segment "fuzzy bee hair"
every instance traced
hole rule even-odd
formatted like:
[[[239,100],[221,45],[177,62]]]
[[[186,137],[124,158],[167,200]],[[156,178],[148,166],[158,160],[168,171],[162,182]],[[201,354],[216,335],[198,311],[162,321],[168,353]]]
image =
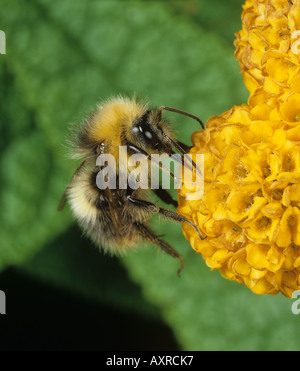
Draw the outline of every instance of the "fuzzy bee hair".
[[[58,209],[63,209],[66,199],[68,199],[73,213],[83,231],[98,247],[111,254],[123,253],[127,248],[136,246],[138,242],[143,241],[151,242],[181,262],[181,270],[184,265],[183,260],[179,253],[153,232],[149,226],[148,220],[154,214],[158,214],[170,220],[180,223],[187,222],[196,229],[201,239],[202,237],[195,225],[183,216],[173,211],[162,208],[148,201],[147,191],[140,189],[133,189],[128,185],[127,189],[112,188],[100,189],[97,185],[97,175],[101,169],[96,163],[97,156],[104,154],[113,155],[118,166],[120,159],[119,148],[124,145],[127,149],[127,156],[138,153],[147,156],[155,153],[160,154],[164,153],[173,154],[173,147],[180,150],[181,154],[185,153],[182,143],[177,142],[171,129],[166,121],[162,119],[162,108],[156,108],[150,109],[147,103],[123,97],[116,97],[98,105],[96,109],[87,117],[76,133],[73,148],[73,157],[80,158],[81,162],[65,191]],[[176,206],[176,203],[165,190],[160,189],[155,192],[159,197],[169,204]],[[121,177],[120,171],[117,166],[116,178]],[[130,172],[129,167],[123,171]]]

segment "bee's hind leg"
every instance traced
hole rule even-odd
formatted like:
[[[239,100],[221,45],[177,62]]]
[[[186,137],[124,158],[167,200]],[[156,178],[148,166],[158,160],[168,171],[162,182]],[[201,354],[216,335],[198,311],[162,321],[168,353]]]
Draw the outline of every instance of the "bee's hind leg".
[[[157,245],[158,246],[165,252],[174,258],[178,259],[179,260],[181,265],[177,272],[178,276],[180,276],[180,273],[184,267],[184,261],[181,255],[171,246],[166,242],[161,239],[151,230],[145,225],[140,223],[134,223],[138,231],[140,236],[142,239],[147,240]]]

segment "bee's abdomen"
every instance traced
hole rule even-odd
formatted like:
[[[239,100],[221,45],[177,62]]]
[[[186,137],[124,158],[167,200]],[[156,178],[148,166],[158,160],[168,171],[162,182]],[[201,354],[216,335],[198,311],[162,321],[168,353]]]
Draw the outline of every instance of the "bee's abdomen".
[[[118,209],[118,214],[120,217],[120,224],[117,228],[112,220],[111,211],[111,207],[109,206],[109,202],[106,196],[105,190],[100,190],[95,184],[95,178],[87,173],[81,173],[73,182],[68,192],[71,208],[80,226],[88,237],[90,237],[95,244],[107,252],[113,254],[124,250],[127,245],[133,244],[134,240],[130,234],[130,231],[127,224],[128,222],[126,217],[123,218],[122,210],[123,204],[119,205],[120,213]],[[124,190],[115,190],[114,192],[122,191],[124,194]]]

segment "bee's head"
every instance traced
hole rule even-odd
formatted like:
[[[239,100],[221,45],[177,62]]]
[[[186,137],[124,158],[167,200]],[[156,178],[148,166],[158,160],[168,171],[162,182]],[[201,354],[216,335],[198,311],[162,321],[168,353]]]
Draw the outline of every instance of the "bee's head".
[[[182,143],[175,141],[166,121],[162,119],[162,112],[165,110],[185,115],[198,121],[202,128],[204,128],[204,124],[198,117],[183,111],[173,108],[164,106],[157,109],[145,109],[141,115],[134,119],[131,127],[129,131],[128,136],[132,138],[129,144],[129,149],[132,145],[136,148],[130,148],[137,152],[140,149],[142,153],[149,155],[156,153],[161,154],[165,153],[169,155],[177,155],[173,150],[174,147],[181,155],[186,155],[186,150],[182,147]],[[191,169],[194,168],[201,174],[201,172],[193,160],[188,157],[189,165],[183,165]],[[182,163],[182,157],[179,161],[178,157],[173,157],[173,159],[181,163]]]
[[[175,141],[166,121],[162,120],[161,109],[150,109],[145,111],[142,115],[134,120],[128,134],[128,139],[132,144],[141,149],[148,154],[156,153],[160,154],[165,153],[170,154],[174,153],[172,147]]]
[[[134,99],[130,99],[122,97],[117,97],[109,100],[98,106],[96,110],[88,117],[80,128],[76,135],[74,157],[86,158],[98,156],[101,153],[112,153],[117,159],[119,147],[126,145],[129,149],[129,154],[134,153],[143,153],[144,155],[159,154],[165,153],[169,155],[174,154],[173,148],[182,155],[186,153],[181,144],[179,145],[171,131],[168,124],[162,117],[163,110],[166,110],[182,114],[197,119],[203,127],[202,122],[197,117],[179,110],[168,107],[164,107],[149,109],[146,103],[138,102]]]

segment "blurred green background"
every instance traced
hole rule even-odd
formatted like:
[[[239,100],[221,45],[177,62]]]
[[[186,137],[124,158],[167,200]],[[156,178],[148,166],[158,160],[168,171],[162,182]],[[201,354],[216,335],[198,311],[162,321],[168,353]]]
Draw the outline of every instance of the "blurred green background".
[[[203,121],[247,100],[247,95],[234,54],[234,35],[241,27],[241,0],[159,1],[92,1],[0,0],[0,29],[6,32],[6,55],[0,55],[0,147],[1,151],[0,278],[0,289],[6,291],[8,315],[1,317],[1,332],[0,349],[48,349],[153,350],[300,350],[300,317],[291,313],[292,301],[282,296],[256,296],[243,286],[223,279],[217,271],[210,271],[184,238],[179,225],[153,220],[153,228],[184,256],[186,265],[180,279],[176,274],[178,262],[149,245],[142,247],[120,259],[104,256],[81,234],[68,209],[58,214],[55,208],[77,163],[68,159],[64,143],[70,122],[79,122],[101,100],[120,93],[131,96],[146,97],[155,105],[169,105],[198,115]],[[173,120],[181,140],[190,144],[190,134],[199,127],[196,122],[174,114],[166,115]]]

